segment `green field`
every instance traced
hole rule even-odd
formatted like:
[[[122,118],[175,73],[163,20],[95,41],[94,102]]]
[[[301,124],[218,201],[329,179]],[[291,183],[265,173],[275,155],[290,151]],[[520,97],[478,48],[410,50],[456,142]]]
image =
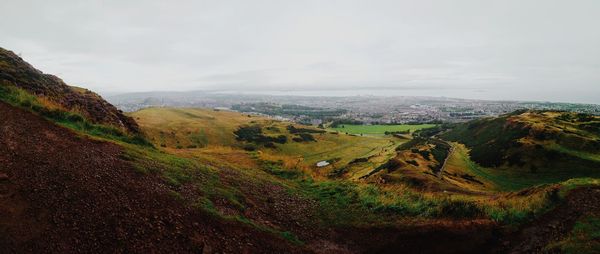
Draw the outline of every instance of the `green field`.
[[[411,125],[407,124],[393,125],[362,125],[342,124],[335,128],[329,128],[332,130],[337,131],[343,133],[354,134],[377,135],[384,135],[386,131],[388,132],[405,131],[410,130],[410,132],[414,132],[414,131],[427,128],[431,128],[437,126],[434,124],[425,124]]]

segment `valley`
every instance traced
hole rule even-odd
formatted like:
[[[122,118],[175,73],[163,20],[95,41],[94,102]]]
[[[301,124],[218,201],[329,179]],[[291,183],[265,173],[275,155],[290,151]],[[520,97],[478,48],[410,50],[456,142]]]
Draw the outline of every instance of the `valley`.
[[[374,253],[533,253],[544,252],[591,253],[599,248],[598,229],[600,186],[600,116],[586,113],[548,110],[524,110],[457,123],[385,125],[361,125],[326,122],[316,126],[255,114],[212,108],[186,107],[147,107],[125,114],[92,92],[69,86],[56,77],[41,73],[12,52],[2,49],[0,53],[0,235],[0,248],[9,252],[33,252],[42,249],[57,253],[98,252],[133,253]]]

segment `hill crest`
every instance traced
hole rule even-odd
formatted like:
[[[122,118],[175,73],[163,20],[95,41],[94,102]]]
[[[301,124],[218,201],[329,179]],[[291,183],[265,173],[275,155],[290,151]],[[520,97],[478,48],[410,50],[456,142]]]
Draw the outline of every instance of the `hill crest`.
[[[41,71],[35,68],[13,52],[0,47],[0,86],[13,86],[24,90],[29,93],[59,106],[67,110],[79,113],[93,123],[110,125],[127,131],[131,133],[139,133],[139,128],[136,122],[114,106],[106,101],[99,95],[86,89],[70,86],[66,84],[59,78],[53,75],[45,74]]]

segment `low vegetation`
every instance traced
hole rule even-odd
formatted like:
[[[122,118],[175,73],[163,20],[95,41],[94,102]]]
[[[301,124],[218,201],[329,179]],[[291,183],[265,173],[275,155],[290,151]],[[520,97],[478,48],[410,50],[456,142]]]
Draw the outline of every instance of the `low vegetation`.
[[[387,131],[388,134],[396,132],[407,132],[405,131],[413,132],[422,129],[431,128],[437,126],[433,124],[414,124],[384,125],[379,125],[345,124],[336,124],[335,127],[332,127],[331,130],[343,133],[353,134],[376,135],[385,135]]]
[[[595,177],[600,177],[600,171],[596,170],[600,165],[597,155],[600,153],[596,148],[600,139],[600,135],[580,127],[590,123],[600,122],[600,118],[589,116],[585,117],[586,122],[571,121],[580,118],[577,113],[555,112],[532,112],[519,112],[492,119],[482,119],[458,126],[440,136],[445,139],[458,142],[466,145],[469,150],[469,157],[473,162],[469,168],[485,177],[505,186],[509,189],[521,188],[537,184],[558,182],[573,178],[590,176]]]
[[[592,253],[596,253],[600,248],[600,216],[586,215],[579,219],[573,227],[566,238],[554,243],[553,243],[546,247],[546,250],[558,250],[563,253],[573,254]]]
[[[572,191],[583,187],[600,186],[600,146],[600,117],[584,114],[544,111],[521,111],[494,118],[477,120],[463,124],[361,125],[339,120],[327,130],[282,122],[259,116],[204,109],[149,108],[130,114],[142,128],[141,134],[133,125],[126,128],[92,120],[89,113],[66,107],[55,99],[34,95],[29,91],[2,80],[0,84],[0,101],[31,112],[77,133],[119,145],[122,150],[114,149],[120,164],[133,167],[140,176],[156,179],[176,201],[217,221],[239,224],[273,235],[294,245],[303,246],[333,240],[321,238],[334,231],[350,228],[375,229],[430,225],[421,229],[435,231],[449,221],[468,228],[471,222],[514,228],[536,219],[564,202]],[[548,250],[558,250],[569,253],[593,253],[598,247],[600,220],[597,214],[582,214],[566,237],[548,246]],[[344,113],[307,107],[260,104],[261,110],[328,117]],[[83,89],[69,88],[70,92],[90,95]],[[15,75],[22,75],[18,70],[9,69]]]
[[[320,179],[318,175],[291,166],[283,160],[270,161],[262,159],[266,154],[254,154],[260,169],[275,179],[259,177],[260,181],[282,182],[289,191],[307,199],[318,201],[321,220],[324,225],[357,225],[365,223],[388,224],[402,218],[438,219],[443,218],[487,218],[507,224],[517,224],[531,219],[549,209],[562,198],[557,194],[557,190],[566,190],[592,182],[566,182],[559,187],[552,185],[535,187],[524,192],[508,193],[492,198],[485,196],[472,196],[464,194],[423,193],[406,184],[385,185],[355,182],[347,179],[331,180]],[[115,128],[89,123],[80,115],[74,112],[65,111],[17,88],[2,85],[0,97],[3,101],[37,113],[59,124],[90,135],[118,142],[125,148],[124,159],[132,162],[141,173],[160,174],[168,184],[176,188],[191,184],[200,186],[204,193],[197,203],[199,208],[226,220],[235,220],[264,231],[279,235],[297,244],[303,243],[293,232],[273,228],[241,215],[225,215],[217,208],[214,200],[224,199],[236,209],[246,210],[246,192],[222,182],[216,170],[196,159],[183,157],[154,148],[141,137],[132,137]],[[252,124],[248,119],[230,134],[235,140],[257,145],[275,143],[283,145],[279,154],[290,152],[287,142],[288,134],[301,142],[330,142],[325,140],[319,141],[313,135],[327,135],[328,139],[341,137],[316,129],[288,126],[284,128],[271,125],[267,121],[261,120]],[[457,153],[462,156],[464,171],[460,174],[464,179],[490,181],[498,190],[515,190],[538,184],[538,181],[518,183],[505,176],[471,161],[467,149],[459,147]],[[418,137],[401,146],[398,150],[419,154],[424,160],[443,161],[449,156],[450,146],[445,142],[429,138],[422,138]],[[346,165],[360,165],[371,162],[378,155],[366,152],[358,156],[344,157],[334,160]],[[194,133],[187,134],[190,144],[209,144],[206,133],[214,130],[202,129]],[[403,165],[401,160],[389,159],[376,166],[377,171],[392,172]],[[581,226],[574,230],[573,237],[559,243],[564,250],[574,248],[570,242],[580,243],[582,235],[578,230],[586,226]],[[421,161],[406,160],[407,165],[427,165]],[[335,152],[327,149],[326,158],[335,158]],[[259,147],[243,147],[247,150],[256,153]],[[358,141],[371,139],[347,136]],[[307,151],[314,151],[314,145],[308,145]],[[196,114],[185,114],[189,118],[197,118]],[[331,172],[338,172],[342,167],[333,168]],[[310,155],[306,154],[304,159],[310,161]],[[428,146],[430,150],[423,150],[422,146]],[[323,160],[323,156],[313,160]],[[347,174],[346,169],[341,174]]]
[[[10,104],[36,113],[60,125],[92,136],[121,141],[127,143],[136,144],[146,146],[153,146],[142,135],[136,134],[128,133],[117,127],[108,125],[92,123],[82,115],[76,111],[68,110],[48,100],[33,95],[20,88],[5,84],[0,86],[0,100]]]
[[[283,135],[279,135],[274,137],[263,135],[262,128],[260,125],[254,125],[250,126],[242,126],[237,129],[234,133],[236,135],[236,139],[240,141],[253,142],[257,144],[262,144],[266,145],[270,143],[274,143],[285,144],[287,141],[287,136]]]
[[[316,129],[283,125],[260,118],[239,117],[240,121],[227,136],[221,136],[221,140],[232,140],[246,144],[231,143],[230,150],[222,149],[216,154],[204,153],[217,146],[210,146],[176,149],[158,146],[154,147],[120,138],[118,134],[102,130],[101,134],[93,135],[120,143],[124,148],[123,160],[131,161],[141,174],[158,174],[173,188],[175,197],[221,219],[242,223],[254,228],[277,235],[295,244],[304,244],[305,239],[292,229],[267,224],[253,216],[247,217],[243,211],[250,209],[248,203],[261,195],[241,187],[249,183],[282,186],[291,197],[316,201],[318,205],[309,212],[320,215],[315,222],[322,227],[331,227],[369,225],[393,225],[401,220],[406,222],[424,220],[457,219],[487,219],[510,225],[517,225],[531,220],[550,209],[564,198],[562,193],[579,186],[594,184],[594,180],[569,181],[560,184],[532,186],[538,182],[516,184],[491,169],[487,169],[470,160],[468,148],[460,144],[451,144],[421,135],[414,139],[402,142],[393,138],[357,137],[327,133]],[[434,191],[423,191],[405,182],[376,183],[371,180],[389,174],[409,174],[403,167],[410,165],[416,167],[438,164],[448,158],[448,175],[440,178],[469,190],[478,191],[485,189],[489,191],[526,189],[519,191],[494,194],[447,193]],[[2,93],[3,100],[39,113],[60,124],[78,123],[85,120],[67,114],[56,116],[34,109],[39,103],[34,98],[17,92]],[[156,142],[166,142],[160,137],[171,131],[179,140],[179,144],[210,144],[217,130],[213,128],[200,128],[187,134],[186,130],[175,129],[156,132],[159,136],[149,136]],[[174,121],[170,122],[171,126],[194,126],[195,122],[213,118],[210,114],[223,114],[218,112],[207,114],[177,110],[174,115],[185,117],[187,125]],[[235,184],[223,178],[218,168],[238,168],[250,169],[236,171]],[[248,166],[242,163],[226,164],[230,159],[219,159],[238,153],[238,149],[243,151],[236,156],[249,155]],[[322,175],[313,169],[313,163],[322,160],[333,161],[331,168]],[[359,181],[347,176],[360,171],[353,167],[377,169],[371,173],[365,172],[369,177]],[[192,197],[178,191],[186,186],[197,186],[201,193]],[[395,158],[395,147],[400,147],[399,151],[418,155],[422,158]],[[561,248],[568,250],[570,242],[580,243],[582,238],[570,238],[561,243]],[[279,144],[277,151],[266,150],[260,146],[271,142]],[[93,134],[92,129],[71,126],[75,130]],[[301,138],[302,142],[286,142],[288,137]],[[148,119],[140,119],[148,129],[158,128],[148,124]],[[332,172],[337,172],[335,179],[328,178]],[[292,159],[293,155],[300,155],[302,160]],[[437,176],[431,175],[430,181],[437,181]],[[483,187],[477,187],[476,181],[481,181]],[[361,142],[367,147],[360,151]],[[456,147],[451,154],[450,147]]]

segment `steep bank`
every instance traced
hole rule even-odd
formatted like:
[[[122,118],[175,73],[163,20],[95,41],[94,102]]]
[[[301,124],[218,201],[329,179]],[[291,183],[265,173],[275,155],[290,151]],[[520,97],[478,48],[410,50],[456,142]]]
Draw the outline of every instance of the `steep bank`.
[[[0,86],[5,86],[9,85],[18,87],[49,102],[67,110],[76,112],[81,114],[93,123],[110,125],[127,131],[131,133],[137,133],[139,128],[136,122],[95,93],[86,89],[70,86],[66,84],[59,78],[53,75],[45,74],[32,66],[13,52],[0,47]]]
[[[243,225],[218,220],[197,210],[186,207],[176,200],[163,180],[152,174],[141,174],[136,172],[129,163],[121,159],[121,148],[115,144],[87,139],[32,114],[0,102],[0,194],[0,249],[9,252],[28,253],[42,250],[54,253],[94,252],[127,253],[146,253],[150,252],[173,253],[186,253],[207,251],[294,252],[299,248],[272,235]]]

